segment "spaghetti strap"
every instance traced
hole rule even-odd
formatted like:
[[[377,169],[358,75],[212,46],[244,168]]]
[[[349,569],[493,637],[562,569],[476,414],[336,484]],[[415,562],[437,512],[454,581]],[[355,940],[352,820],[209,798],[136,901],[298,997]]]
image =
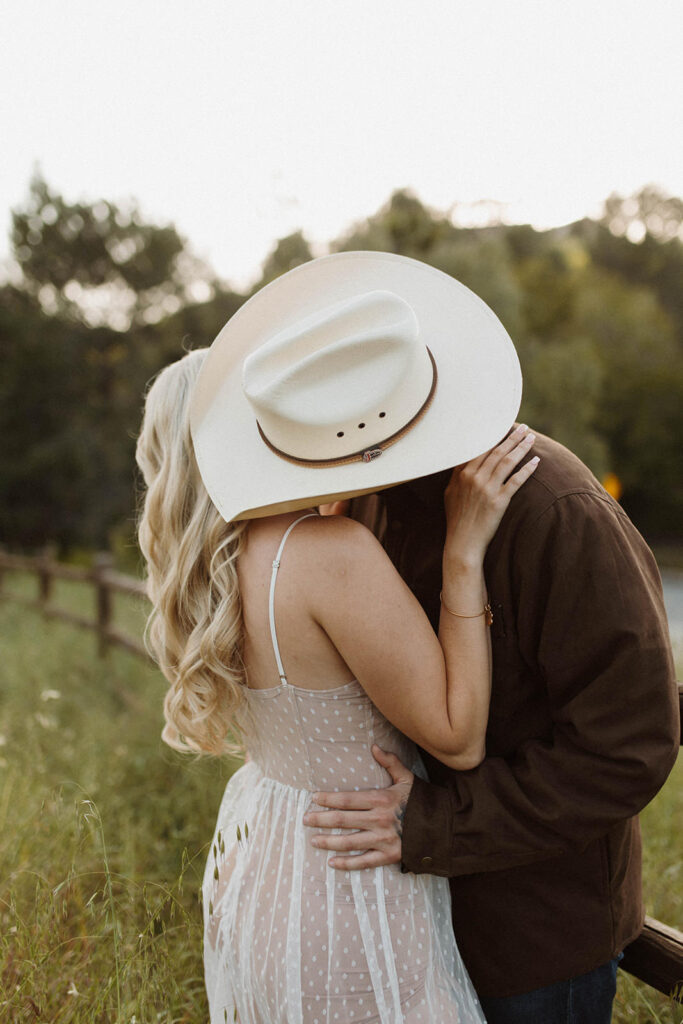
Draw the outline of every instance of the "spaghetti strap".
[[[318,512],[311,512],[304,515],[292,522],[285,532],[278,548],[276,556],[272,564],[272,571],[269,595],[269,620],[272,643],[281,684],[287,686],[288,682],[284,669],[277,640],[275,623],[274,606],[275,585],[283,549],[289,535],[297,524],[305,519],[318,516]]]

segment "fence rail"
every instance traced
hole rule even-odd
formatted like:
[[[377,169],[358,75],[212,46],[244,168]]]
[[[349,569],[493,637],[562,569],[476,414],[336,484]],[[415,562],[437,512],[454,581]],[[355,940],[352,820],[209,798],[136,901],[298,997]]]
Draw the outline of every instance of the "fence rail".
[[[138,656],[149,657],[142,643],[112,626],[113,610],[112,594],[117,592],[146,597],[145,585],[142,581],[114,571],[112,556],[104,551],[96,555],[91,568],[82,568],[65,565],[56,560],[54,549],[49,548],[42,555],[31,557],[9,554],[0,550],[0,596],[36,610],[49,617],[63,620],[79,627],[94,630],[97,635],[98,656],[104,657],[110,645],[118,646]],[[683,933],[648,916],[640,936],[625,949],[621,968],[678,1002],[683,1004]],[[57,607],[51,603],[54,578],[91,584],[95,590],[95,618],[87,618]],[[38,593],[34,599],[3,590],[3,576],[6,571],[18,571],[35,574],[38,582]],[[683,686],[679,686],[679,708],[683,724]]]
[[[122,593],[146,598],[144,581],[119,573],[113,569],[113,557],[107,552],[97,553],[90,568],[72,566],[56,561],[54,549],[48,548],[43,554],[33,557],[16,555],[0,551],[0,598],[8,599],[40,612],[47,617],[61,620],[81,628],[92,630],[96,633],[98,655],[104,658],[110,646],[116,646],[145,658],[149,657],[142,641],[125,633],[113,626],[113,593]],[[56,606],[53,602],[53,583],[55,579],[89,584],[95,589],[94,617],[90,618]],[[38,584],[37,595],[32,598],[3,589],[3,578],[6,571],[17,571],[36,575]]]

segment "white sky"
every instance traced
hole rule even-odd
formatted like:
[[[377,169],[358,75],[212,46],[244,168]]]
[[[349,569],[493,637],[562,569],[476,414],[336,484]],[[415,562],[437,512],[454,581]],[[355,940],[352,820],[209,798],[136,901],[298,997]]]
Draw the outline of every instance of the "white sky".
[[[0,72],[0,256],[6,257],[10,207],[24,201],[33,167],[38,161],[49,184],[69,198],[137,199],[149,220],[173,221],[198,254],[237,286],[253,279],[274,240],[300,227],[318,247],[379,207],[397,187],[411,186],[422,200],[441,209],[484,198],[506,203],[506,218],[546,226],[597,213],[610,191],[632,192],[650,181],[683,196],[683,149],[681,126],[683,4],[674,0],[297,0],[3,0]]]

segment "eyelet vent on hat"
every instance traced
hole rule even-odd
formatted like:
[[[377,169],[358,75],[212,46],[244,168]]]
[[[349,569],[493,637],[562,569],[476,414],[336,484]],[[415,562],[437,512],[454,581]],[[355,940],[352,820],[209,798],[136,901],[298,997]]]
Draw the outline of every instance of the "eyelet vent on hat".
[[[269,338],[245,359],[243,366],[243,392],[260,427],[274,448],[297,459],[319,463],[335,457],[354,456],[360,446],[357,431],[363,431],[363,448],[378,446],[389,432],[380,423],[379,411],[391,407],[393,429],[410,421],[424,403],[432,384],[432,366],[414,309],[403,298],[387,290],[376,290],[353,296],[300,318]]]
[[[428,395],[420,408],[413,417],[398,430],[368,448],[361,449],[350,455],[321,460],[306,460],[293,456],[278,449],[266,435],[260,423],[257,420],[257,427],[261,438],[268,448],[285,461],[312,467],[326,467],[339,466],[360,460],[367,463],[379,457],[385,449],[400,441],[422,418],[430,407],[437,386],[438,376],[437,367],[431,352],[427,347],[426,351],[432,368],[432,380]]]

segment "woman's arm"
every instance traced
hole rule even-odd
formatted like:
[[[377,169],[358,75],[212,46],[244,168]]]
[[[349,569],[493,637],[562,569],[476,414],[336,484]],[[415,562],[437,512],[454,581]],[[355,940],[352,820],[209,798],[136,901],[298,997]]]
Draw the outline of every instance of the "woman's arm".
[[[487,454],[455,471],[445,497],[448,528],[444,556],[443,599],[450,612],[443,607],[438,641],[419,603],[399,576],[376,539],[361,525],[340,519],[325,521],[324,558],[311,575],[311,611],[377,707],[393,724],[429,752],[453,768],[473,768],[483,757],[490,688],[490,649],[484,611],[486,599],[482,568],[485,551],[513,494],[535,469],[535,462],[510,475],[532,443],[524,427]]]
[[[470,742],[466,753],[467,763],[461,763],[463,758],[434,754],[451,768],[476,767],[486,755],[484,742],[490,700],[491,678],[491,647],[488,627],[491,617],[483,572],[483,563],[486,550],[514,493],[536,468],[538,460],[531,461],[517,473],[512,472],[532,445],[534,436],[523,424],[491,452],[454,471],[445,495],[447,532],[443,556],[443,583],[439,635],[446,666],[449,719],[468,731]]]

